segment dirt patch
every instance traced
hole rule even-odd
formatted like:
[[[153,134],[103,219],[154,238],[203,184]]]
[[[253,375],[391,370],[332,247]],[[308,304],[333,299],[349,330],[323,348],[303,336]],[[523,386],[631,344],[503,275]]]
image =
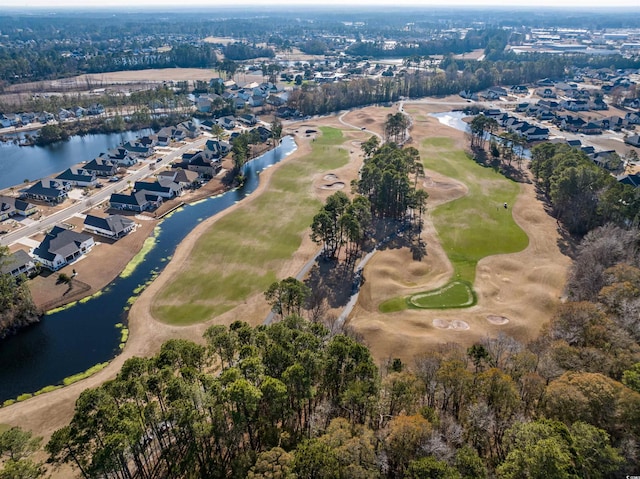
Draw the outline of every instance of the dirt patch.
[[[504,316],[496,315],[490,314],[492,315],[487,315],[486,320],[490,323],[494,325],[504,325],[510,322],[508,318]]]
[[[433,320],[433,324],[436,328],[446,330],[467,330],[471,328],[468,323],[464,321],[460,320],[449,320],[437,318]]]

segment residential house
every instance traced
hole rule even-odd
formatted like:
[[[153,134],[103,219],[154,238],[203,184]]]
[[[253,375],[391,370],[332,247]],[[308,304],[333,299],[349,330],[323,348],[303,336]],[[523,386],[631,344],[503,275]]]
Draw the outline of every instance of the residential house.
[[[124,144],[124,147],[130,157],[139,158],[146,158],[153,155],[154,149],[151,147],[144,146],[140,144],[128,142]]]
[[[556,95],[554,91],[550,88],[543,88],[536,93],[543,98],[556,98]]]
[[[251,130],[252,133],[257,132],[260,138],[261,143],[262,142],[266,142],[272,135],[271,130],[261,125]]]
[[[239,121],[249,126],[253,126],[257,124],[257,117],[253,114],[243,114],[238,117],[238,121]]]
[[[55,116],[51,113],[44,111],[37,116],[38,121],[43,124],[45,124],[51,121],[55,120]]]
[[[544,140],[548,139],[549,135],[549,130],[546,128],[542,128],[535,126],[530,127],[524,130],[521,129],[521,134],[529,141],[537,141]]]
[[[104,154],[100,155],[101,159],[105,157],[115,162],[117,166],[127,167],[135,165],[138,161],[136,157],[129,155],[129,152],[123,147],[119,147],[109,151],[105,156]]]
[[[155,209],[161,205],[163,201],[162,197],[157,194],[148,191],[142,190],[127,195],[119,193],[113,193],[110,198],[110,207],[115,209],[141,212]]]
[[[196,172],[203,177],[208,178],[214,177],[221,169],[221,164],[219,159],[209,159],[204,152],[199,152],[190,158],[186,166],[189,171]]]
[[[26,217],[37,212],[37,206],[30,203],[19,198],[15,198],[10,196],[6,196],[0,195],[0,222],[16,215]]]
[[[107,158],[99,157],[90,161],[81,168],[84,170],[90,172],[97,176],[102,177],[109,177],[115,175],[117,172],[117,165],[115,161]]]
[[[62,203],[68,196],[68,192],[69,186],[62,181],[51,179],[40,180],[23,192],[23,196],[26,198],[45,201],[51,203]]]
[[[17,277],[22,274],[28,275],[29,273],[35,269],[35,261],[28,253],[22,250],[19,250],[9,255],[8,255],[0,265],[0,274],[8,274],[14,277]]]
[[[631,146],[638,147],[640,148],[640,135],[635,135],[629,136],[624,139],[625,144],[627,144]]]
[[[97,182],[95,173],[79,168],[69,168],[56,176],[55,179],[69,184],[76,187],[89,187],[94,186]]]
[[[640,113],[632,112],[627,112],[625,116],[625,119],[629,125],[636,125],[640,124]]]
[[[585,100],[565,100],[561,102],[561,107],[569,111],[587,111],[590,109],[589,102]]]
[[[585,134],[593,135],[602,133],[602,127],[598,124],[594,122],[589,122],[582,126],[580,130],[580,131]]]
[[[199,178],[200,177],[199,173],[181,168],[176,168],[174,169],[160,172],[157,176],[158,181],[161,185],[166,186],[172,183],[176,183],[184,189],[197,187],[200,183]]]
[[[89,115],[96,116],[94,115],[99,115],[105,113],[105,109],[104,106],[98,103],[99,104],[94,104],[89,107],[87,111]]]
[[[540,100],[537,104],[538,106],[547,110],[553,111],[557,110],[560,106],[559,102],[548,100]]]
[[[179,124],[177,128],[183,130],[188,138],[196,138],[200,133],[198,126],[192,121],[186,121]]]
[[[515,85],[510,88],[510,92],[516,94],[527,94],[528,92],[528,88],[524,85]]]
[[[7,113],[9,114],[0,114],[0,125],[5,128],[9,127],[18,126],[20,123],[20,118],[18,115],[11,113]]]
[[[71,108],[68,110],[72,112],[74,117],[79,118],[86,116],[88,112],[85,108],[79,106],[75,106]]]
[[[231,150],[231,145],[227,142],[221,140],[211,139],[206,142],[205,146],[205,150],[211,152],[214,156],[221,157],[227,155]]]
[[[626,175],[623,176],[618,179],[619,183],[637,188],[640,184],[640,173],[636,173],[632,174]]]
[[[60,108],[57,113],[57,116],[60,121],[62,121],[73,118],[73,116],[74,116],[72,112],[63,108]]]
[[[107,217],[100,217],[92,215],[87,215],[84,221],[84,230],[99,235],[114,239],[118,239],[124,236],[130,232],[135,228],[135,222],[129,218],[119,215],[111,215]]]
[[[93,247],[95,243],[92,237],[88,234],[75,232],[59,226],[55,226],[45,237],[38,247],[33,250],[33,256],[45,266],[53,271],[55,271],[72,262],[88,252]]]
[[[160,184],[158,181],[151,182],[141,181],[135,181],[133,190],[134,192],[145,191],[156,194],[164,199],[170,199],[181,195],[183,187],[176,183],[172,183],[165,185]]]
[[[234,129],[236,125],[235,118],[231,116],[226,116],[219,118],[217,121],[218,124],[225,129],[229,130]]]

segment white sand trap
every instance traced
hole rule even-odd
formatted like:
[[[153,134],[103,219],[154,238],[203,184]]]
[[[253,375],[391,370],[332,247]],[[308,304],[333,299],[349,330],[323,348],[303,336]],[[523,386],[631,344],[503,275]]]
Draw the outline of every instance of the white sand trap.
[[[338,179],[338,177],[334,174],[331,173],[324,176],[323,179],[327,181],[333,181]]]
[[[499,315],[495,315],[491,314],[492,315],[487,315],[486,320],[490,323],[494,325],[504,325],[508,323],[509,323],[509,319],[507,317]]]
[[[337,190],[342,189],[345,187],[345,183],[343,182],[335,182],[335,183],[324,185],[320,188],[327,190]]]
[[[460,320],[456,320],[450,321],[438,318],[433,320],[433,325],[440,329],[463,330],[467,330],[471,328],[468,323],[464,321]]]

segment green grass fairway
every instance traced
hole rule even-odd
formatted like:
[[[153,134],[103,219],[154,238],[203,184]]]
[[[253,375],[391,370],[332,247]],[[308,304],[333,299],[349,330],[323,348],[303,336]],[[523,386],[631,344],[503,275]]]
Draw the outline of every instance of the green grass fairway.
[[[468,195],[437,207],[432,213],[434,223],[443,247],[454,267],[454,272],[451,283],[442,289],[461,281],[470,285],[474,282],[478,260],[487,256],[517,252],[523,250],[528,244],[528,237],[512,218],[511,208],[519,192],[519,185],[491,169],[479,165],[467,157],[464,151],[455,148],[451,139],[445,138],[431,138],[423,141],[420,151],[425,168],[442,174],[462,182],[468,187]],[[380,308],[382,312],[398,311],[407,307],[444,308],[432,296],[436,290],[418,294],[429,294],[424,298],[432,298],[423,305],[423,301],[408,303],[406,298],[393,298],[381,304]],[[450,307],[466,307],[472,304],[461,303]],[[467,296],[463,294],[459,297],[463,302]],[[508,205],[507,210],[503,206],[505,201]]]
[[[341,130],[321,127],[322,134],[312,144],[312,152],[308,155],[289,159],[274,172],[268,189],[257,198],[220,219],[200,237],[194,247],[185,269],[174,277],[156,296],[152,312],[155,317],[169,324],[184,325],[202,322],[231,309],[252,295],[265,291],[272,282],[277,280],[276,272],[300,246],[304,230],[310,225],[321,204],[312,194],[310,184],[312,175],[341,167],[348,162],[347,150],[339,147],[344,141]]]

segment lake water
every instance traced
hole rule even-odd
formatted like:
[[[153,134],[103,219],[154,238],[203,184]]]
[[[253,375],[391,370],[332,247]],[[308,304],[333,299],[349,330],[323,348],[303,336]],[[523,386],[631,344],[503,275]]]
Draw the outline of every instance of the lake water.
[[[473,116],[461,111],[448,111],[450,112],[432,113],[428,115],[437,118],[440,123],[464,132],[469,132],[471,131],[468,123],[464,119]],[[522,154],[524,158],[531,159],[531,151],[528,149],[524,149]],[[499,143],[500,137],[496,135],[492,135]]]
[[[43,317],[41,322],[22,331],[17,335],[0,341],[0,403],[23,393],[32,393],[46,386],[58,384],[66,377],[84,371],[96,364],[110,360],[118,353],[120,330],[115,327],[116,323],[126,322],[126,309],[129,299],[162,270],[177,246],[197,224],[233,205],[255,190],[259,183],[259,172],[280,161],[296,149],[296,145],[292,137],[284,137],[280,146],[251,161],[244,166],[243,171],[247,179],[242,187],[191,205],[187,205],[173,213],[161,222],[155,245],[130,276],[124,278],[120,277],[107,286],[101,295],[62,311]]]
[[[0,142],[0,189],[4,189],[21,184],[26,180],[36,180],[56,174],[70,167],[83,161],[90,161],[104,152],[132,139],[152,133],[150,129],[143,130],[108,134],[100,134],[80,136],[74,136],[65,142],[60,142],[42,147],[38,146],[19,146],[11,142]]]

